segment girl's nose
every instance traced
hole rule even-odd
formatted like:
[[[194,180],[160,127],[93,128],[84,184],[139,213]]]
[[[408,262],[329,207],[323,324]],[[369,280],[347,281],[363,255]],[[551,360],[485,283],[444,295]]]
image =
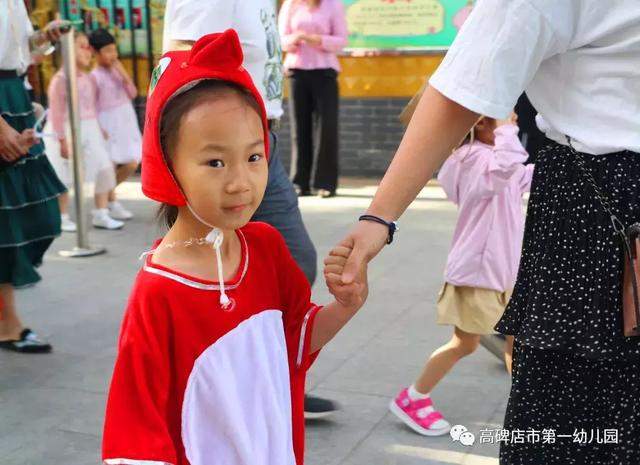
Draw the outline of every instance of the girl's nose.
[[[225,189],[227,193],[232,194],[238,193],[246,191],[250,189],[250,184],[248,174],[248,170],[243,167],[237,167],[229,171],[229,177],[226,183]]]

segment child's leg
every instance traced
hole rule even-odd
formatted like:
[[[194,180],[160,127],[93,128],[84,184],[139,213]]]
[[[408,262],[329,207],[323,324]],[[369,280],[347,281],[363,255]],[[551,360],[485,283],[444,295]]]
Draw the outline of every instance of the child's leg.
[[[77,232],[77,225],[71,220],[68,212],[69,202],[69,193],[65,192],[58,197],[58,201],[61,215],[61,230],[64,232]]]
[[[514,341],[514,336],[507,335],[506,337],[505,352],[504,356],[505,358],[505,362],[506,368],[509,374],[512,374],[512,356]]]
[[[134,174],[138,167],[138,162],[134,161],[126,164],[120,165],[116,167],[116,185],[120,184],[126,180],[132,175]]]
[[[109,192],[101,193],[95,192],[94,194],[94,198],[95,208],[98,209],[107,209],[109,200],[108,201],[109,196]]]
[[[414,384],[415,390],[422,394],[430,393],[438,383],[451,369],[460,359],[473,353],[478,347],[480,336],[475,334],[467,333],[456,327],[452,339],[446,344],[434,351],[420,375]]]
[[[126,180],[137,170],[138,166],[138,162],[133,162],[116,166],[115,168],[116,180],[116,187],[120,184]],[[112,202],[116,201],[116,197],[115,188],[109,192],[109,196],[108,201]]]
[[[59,206],[61,215],[65,216],[64,215],[68,214],[69,197],[69,193],[67,192],[63,192],[65,193],[60,194],[58,198]]]
[[[451,427],[440,412],[436,410],[429,394],[441,380],[461,358],[474,352],[479,344],[480,336],[475,334],[467,333],[456,327],[453,336],[450,341],[433,352],[424,369],[414,385],[402,390],[390,405],[390,410],[409,427],[420,434],[427,436],[436,436],[447,434]]]
[[[102,229],[114,230],[122,228],[124,224],[123,222],[111,217],[109,211],[109,194],[113,189],[115,182],[115,172],[111,167],[107,170],[101,171],[97,178],[94,193],[95,209],[93,213],[93,226]]]
[[[115,168],[109,160],[108,166],[106,162],[97,172],[95,176],[94,195],[95,205],[96,209],[108,209],[109,194],[115,187],[116,176],[115,173]],[[102,156],[107,157],[105,150]]]

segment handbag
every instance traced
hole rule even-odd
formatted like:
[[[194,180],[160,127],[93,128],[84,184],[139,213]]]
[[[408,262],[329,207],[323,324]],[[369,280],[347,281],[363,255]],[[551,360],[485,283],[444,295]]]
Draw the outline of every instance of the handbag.
[[[621,239],[624,255],[624,269],[622,281],[622,308],[623,336],[628,337],[640,337],[640,291],[638,286],[640,282],[640,223],[635,223],[626,228],[614,213],[610,203],[598,185],[580,153],[574,149],[571,143],[571,139],[567,138],[579,169],[593,189],[602,207],[610,217],[615,233]]]

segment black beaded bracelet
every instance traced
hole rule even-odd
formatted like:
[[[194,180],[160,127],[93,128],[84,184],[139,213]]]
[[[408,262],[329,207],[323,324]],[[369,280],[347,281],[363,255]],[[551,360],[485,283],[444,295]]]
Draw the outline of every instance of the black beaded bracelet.
[[[399,229],[397,222],[391,221],[393,222],[388,222],[381,218],[373,215],[363,215],[359,217],[359,221],[369,221],[378,223],[387,227],[389,231],[388,233],[387,244],[392,244],[394,237],[394,235]]]

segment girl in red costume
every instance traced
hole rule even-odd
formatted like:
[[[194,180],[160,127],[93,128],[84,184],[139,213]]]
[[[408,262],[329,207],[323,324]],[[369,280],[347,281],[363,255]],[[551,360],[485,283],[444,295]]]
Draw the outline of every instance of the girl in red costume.
[[[267,181],[268,130],[264,105],[248,73],[242,67],[243,56],[236,32],[203,36],[190,51],[169,52],[162,58],[152,78],[143,143],[142,191],[149,197],[162,203],[169,230],[147,257],[136,280],[123,323],[118,354],[107,407],[102,458],[106,464],[185,465],[302,465],[304,443],[303,398],[306,373],[317,353],[363,305],[368,291],[364,274],[352,285],[341,285],[340,276],[350,250],[337,246],[325,262],[325,279],[336,300],[323,307],[311,303],[309,282],[292,258],[280,234],[268,224],[248,222],[261,201]]]

